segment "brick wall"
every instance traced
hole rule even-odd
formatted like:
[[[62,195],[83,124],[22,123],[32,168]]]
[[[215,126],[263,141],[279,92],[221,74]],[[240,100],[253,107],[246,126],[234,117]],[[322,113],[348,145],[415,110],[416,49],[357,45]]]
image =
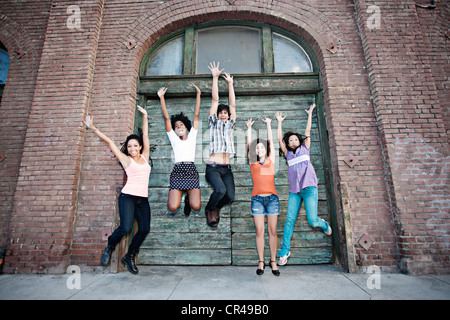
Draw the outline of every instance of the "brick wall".
[[[448,145],[442,113],[439,101],[437,87],[442,87],[438,74],[434,77],[430,58],[433,54],[433,47],[429,47],[429,39],[421,33],[423,21],[419,18],[418,10],[413,1],[377,1],[382,10],[381,27],[369,30],[365,22],[368,18],[365,1],[355,1],[359,19],[370,84],[381,141],[388,194],[390,198],[390,208],[397,238],[401,269],[406,272],[445,272],[448,268],[449,247],[448,238],[449,225],[448,176]],[[442,10],[445,3],[438,3]]]
[[[28,121],[44,39],[50,9],[51,1],[39,1],[20,2],[14,1],[3,1],[0,10],[0,42],[7,48],[10,58],[10,65],[6,85],[2,97],[0,108],[0,153],[6,157],[0,164],[0,248],[6,248],[9,237],[9,224],[14,204],[14,191],[15,191]]]
[[[381,29],[368,29],[367,20],[371,18],[366,1],[290,1],[242,0],[141,2],[137,1],[94,0],[90,1],[65,1],[41,2],[47,13],[33,17],[35,10],[26,11],[13,1],[8,13],[1,7],[0,14],[29,19],[41,36],[42,57],[33,68],[37,85],[24,97],[29,106],[23,113],[23,118],[29,117],[28,124],[21,127],[22,139],[14,161],[17,187],[13,179],[4,179],[0,196],[6,199],[2,215],[11,218],[9,224],[1,225],[1,241],[9,243],[5,271],[10,272],[63,272],[69,263],[96,269],[105,242],[101,237],[115,227],[117,190],[123,185],[123,169],[107,153],[105,144],[83,127],[82,120],[87,112],[93,116],[97,126],[118,144],[133,130],[137,76],[140,62],[144,54],[159,37],[189,25],[214,20],[234,19],[256,21],[278,26],[300,36],[311,45],[319,61],[324,87],[324,100],[334,184],[337,237],[336,262],[353,271],[355,266],[379,265],[384,271],[427,272],[448,272],[448,201],[445,197],[448,180],[446,135],[441,104],[445,99],[445,73],[439,72],[438,64],[446,59],[439,51],[444,47],[444,40],[430,47],[432,34],[424,32],[424,22],[432,24],[433,16],[417,11],[412,1],[377,1],[381,16]],[[81,10],[81,29],[67,28],[68,9],[69,4],[78,4]],[[13,107],[14,99],[10,83],[19,83],[10,75],[0,110]],[[359,162],[353,167],[348,166],[344,160],[351,152]],[[441,26],[449,25],[442,8],[436,13]],[[366,250],[360,245],[360,238],[369,237],[373,242]],[[6,141],[8,125],[1,123],[1,140]],[[12,47],[13,40],[1,40],[7,48]],[[347,221],[343,203],[348,203],[347,210],[351,221]],[[137,45],[130,49],[126,45],[131,39]],[[5,163],[1,164],[2,173],[8,171]],[[9,114],[11,121],[22,121]],[[333,44],[338,51],[329,50]]]
[[[102,1],[83,1],[85,31],[78,33],[67,27],[67,8],[74,1],[59,1],[52,4],[46,30],[42,54],[38,70],[34,94],[31,104],[17,184],[14,199],[14,206],[10,223],[9,263],[5,267],[5,271],[22,272],[65,272],[69,259],[72,239],[74,215],[76,205],[81,155],[81,143],[84,136],[84,128],[82,124],[87,106],[92,80],[101,13]]]

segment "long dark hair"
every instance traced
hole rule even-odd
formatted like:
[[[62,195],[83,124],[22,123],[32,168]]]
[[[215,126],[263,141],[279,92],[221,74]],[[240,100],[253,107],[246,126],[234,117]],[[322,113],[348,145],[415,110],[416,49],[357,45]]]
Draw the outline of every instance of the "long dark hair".
[[[142,129],[140,128],[138,128],[138,134],[133,134],[129,135],[124,143],[122,143],[122,146],[120,150],[123,153],[128,156],[130,156],[128,152],[127,147],[129,141],[134,139],[138,141],[139,145],[142,146],[141,150],[140,148],[140,153],[141,155],[143,151],[143,146]],[[153,167],[153,162],[149,153],[149,156],[150,166]]]
[[[140,153],[141,155],[143,151],[143,142],[142,133],[142,129],[139,128],[138,130],[138,134],[132,134],[127,137],[125,142],[124,142],[120,151],[125,154],[125,155],[130,156],[128,152],[127,147],[129,141],[134,139],[138,141],[139,145],[142,146],[141,150],[140,148]]]
[[[290,132],[286,132],[283,136],[283,140],[288,151],[292,151],[294,153],[296,152],[297,148],[293,149],[294,148],[289,147],[289,140],[290,136],[294,135],[298,137],[300,143],[299,147],[304,144],[305,137],[298,133],[296,133],[289,131]],[[280,152],[281,154],[281,150],[280,148]]]
[[[256,154],[256,146],[260,143],[261,143],[265,146],[266,150],[266,158],[270,157],[271,151],[270,145],[267,140],[260,138],[256,138],[258,139],[254,139],[248,148],[249,160],[250,163],[252,163],[256,161],[260,161],[260,157]]]

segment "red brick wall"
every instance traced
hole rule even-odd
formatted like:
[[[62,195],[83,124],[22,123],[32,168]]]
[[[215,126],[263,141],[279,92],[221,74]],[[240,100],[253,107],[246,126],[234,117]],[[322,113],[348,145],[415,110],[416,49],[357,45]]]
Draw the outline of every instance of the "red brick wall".
[[[449,174],[448,162],[448,144],[437,87],[442,87],[438,74],[434,77],[431,65],[434,48],[429,46],[429,40],[422,32],[423,19],[419,19],[418,9],[412,1],[378,1],[381,11],[381,27],[369,30],[366,23],[368,16],[365,1],[355,1],[362,32],[362,39],[368,68],[370,85],[381,139],[385,173],[393,223],[395,227],[400,258],[400,268],[406,272],[445,272],[449,267],[449,244],[448,240],[449,222],[448,178]],[[442,11],[445,4],[437,3]],[[439,17],[439,12],[434,13]]]
[[[0,42],[7,48],[10,58],[10,63],[6,85],[2,97],[0,108],[0,153],[6,157],[0,164],[0,248],[6,248],[9,237],[9,224],[14,204],[14,197],[27,126],[37,75],[51,3],[51,1],[40,1],[36,0],[23,2],[11,1],[2,1],[0,12]]]
[[[106,154],[106,146],[91,132],[86,132],[82,122],[86,112],[94,116],[95,124],[118,144],[133,130],[136,82],[140,62],[144,54],[159,37],[189,25],[212,20],[235,19],[257,21],[278,26],[300,36],[311,45],[319,61],[324,87],[324,101],[336,200],[336,232],[338,236],[337,261],[345,267],[376,264],[386,271],[396,271],[400,267],[406,272],[443,272],[448,269],[448,201],[445,196],[447,170],[446,135],[440,102],[444,100],[446,73],[436,71],[442,58],[443,40],[433,47],[429,46],[431,33],[423,33],[425,22],[432,25],[433,16],[417,12],[412,1],[377,1],[381,15],[381,29],[367,28],[367,4],[363,1],[287,1],[239,0],[231,4],[224,0],[206,2],[197,0],[157,2],[94,0],[78,2],[81,12],[81,29],[67,29],[67,7],[77,1],[54,1],[45,31],[45,18],[35,19],[44,38],[42,58],[34,69],[37,76],[35,93],[27,98],[31,107],[29,123],[22,128],[23,148],[16,156],[16,171],[19,175],[13,201],[15,184],[6,179],[12,190],[0,195],[10,201],[1,214],[12,217],[9,229],[3,224],[1,241],[5,243],[11,238],[5,268],[6,272],[61,272],[70,264],[96,268],[105,243],[101,238],[104,231],[114,228],[117,189],[123,184],[123,172],[116,160]],[[362,236],[369,236],[374,242],[366,251],[358,242]],[[32,13],[20,10],[15,3],[10,11],[29,20]],[[349,201],[350,224],[346,224],[341,202]],[[352,169],[343,161],[351,153],[360,161]],[[441,10],[436,13],[441,26],[449,25]],[[6,85],[4,98],[13,101],[10,85]],[[137,46],[129,50],[125,43],[134,39]],[[348,193],[341,199],[341,188],[348,186]],[[336,53],[327,50],[332,43],[338,48]],[[3,122],[1,139],[5,139]],[[51,175],[54,169],[62,172]],[[21,158],[20,173],[17,165]]]
[[[450,10],[450,5],[449,1],[439,0],[436,3],[436,8],[432,10],[422,9],[417,9],[417,13],[420,24],[424,42],[428,50],[425,59],[428,59],[431,68],[432,74],[436,88],[438,98],[447,133],[447,138],[450,139],[450,83],[448,77],[450,73],[450,65],[448,62],[448,42],[450,38],[449,24]]]
[[[102,1],[83,1],[85,29],[81,34],[67,27],[67,8],[74,1],[59,1],[52,4],[46,30],[45,37],[25,138],[18,181],[15,192],[14,203],[10,225],[9,263],[5,267],[5,271],[22,272],[64,272],[69,262],[77,197],[79,174],[81,163],[81,146],[84,135],[84,128],[82,124],[91,88],[101,13]]]

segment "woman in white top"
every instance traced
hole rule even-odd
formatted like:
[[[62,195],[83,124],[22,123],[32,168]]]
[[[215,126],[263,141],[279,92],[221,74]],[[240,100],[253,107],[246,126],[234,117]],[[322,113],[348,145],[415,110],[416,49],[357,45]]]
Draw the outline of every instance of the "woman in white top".
[[[175,158],[175,164],[170,177],[170,189],[167,204],[168,208],[172,212],[176,211],[180,206],[183,193],[186,192],[184,212],[186,216],[190,214],[191,208],[195,210],[199,210],[201,205],[201,195],[199,181],[199,175],[194,163],[195,157],[196,140],[199,123],[200,101],[201,92],[199,88],[193,84],[197,92],[193,123],[192,129],[190,120],[182,113],[169,117],[166,106],[164,96],[167,90],[165,87],[160,88],[157,93],[160,98],[161,108],[164,118],[166,130],[174,152]]]

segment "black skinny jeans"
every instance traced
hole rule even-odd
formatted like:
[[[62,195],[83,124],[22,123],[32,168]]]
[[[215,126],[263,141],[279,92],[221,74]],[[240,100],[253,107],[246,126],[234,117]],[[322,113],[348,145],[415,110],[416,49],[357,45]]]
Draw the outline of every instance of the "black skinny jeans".
[[[205,176],[206,180],[210,183],[213,188],[213,192],[210,196],[210,198],[206,206],[207,210],[211,211],[217,208],[221,208],[225,205],[234,201],[235,191],[234,177],[232,172],[230,166],[219,165],[213,164],[214,165],[207,164],[206,169]]]
[[[141,245],[150,231],[150,224],[151,216],[150,207],[148,202],[148,198],[130,195],[121,193],[119,197],[119,206],[120,224],[108,239],[108,245],[114,247],[119,243],[123,236],[131,232],[135,218],[137,220],[138,228],[128,249],[128,253],[137,253]]]

